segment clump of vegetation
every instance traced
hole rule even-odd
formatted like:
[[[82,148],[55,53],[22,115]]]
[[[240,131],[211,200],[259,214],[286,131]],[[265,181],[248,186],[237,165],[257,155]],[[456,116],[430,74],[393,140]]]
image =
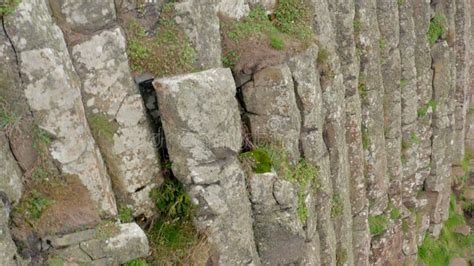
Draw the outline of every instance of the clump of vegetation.
[[[136,72],[148,72],[157,77],[169,76],[193,71],[196,58],[196,53],[182,29],[178,26],[174,20],[175,12],[173,3],[167,3],[164,7],[160,15],[160,23],[155,35],[150,37],[146,32],[144,28],[136,21],[130,22],[126,28],[127,42],[127,52],[132,70]]]
[[[5,0],[0,3],[0,16],[9,15],[14,13],[21,0]]]
[[[338,249],[336,255],[336,266],[342,266],[346,264],[347,260],[347,250],[345,249]]]
[[[46,153],[47,150],[49,146],[52,142],[52,139],[49,133],[43,129],[38,126],[34,126],[33,131],[33,148],[38,152],[42,154]]]
[[[383,38],[379,40],[379,47],[381,51],[384,51],[386,47],[386,43],[385,38],[384,40]]]
[[[275,170],[279,177],[289,181],[298,186],[298,215],[303,224],[308,219],[308,211],[306,206],[305,199],[309,185],[313,185],[314,189],[318,189],[318,184],[316,183],[317,169],[308,163],[303,159],[299,161],[296,165],[292,164],[283,148],[270,145],[263,145],[251,151],[241,154],[240,158],[244,169],[248,172],[252,171],[256,173],[265,173]]]
[[[331,216],[333,218],[335,218],[341,216],[343,212],[343,202],[340,196],[336,194],[337,195],[333,195],[332,199]]]
[[[435,112],[437,107],[437,103],[435,101],[431,100],[428,103],[419,109],[418,109],[417,113],[418,117],[424,117],[428,112],[429,111]]]
[[[289,53],[307,48],[314,40],[314,35],[311,28],[312,13],[305,0],[279,0],[277,6],[273,15],[268,16],[265,10],[261,5],[257,5],[250,11],[248,16],[238,21],[225,17],[221,17],[221,29],[223,37],[223,61],[224,65],[231,67],[238,72],[246,65],[257,65],[261,62],[265,61],[267,65],[276,64],[283,59],[285,53]]]
[[[418,145],[422,142],[421,141],[420,139],[416,133],[417,132],[412,132],[410,136],[410,139],[413,145],[414,144]]]
[[[132,208],[131,208],[127,206],[121,206],[118,211],[119,213],[119,218],[122,223],[126,223],[134,221],[133,220],[133,212]]]
[[[113,237],[119,234],[120,230],[117,224],[112,221],[105,221],[101,223],[96,227],[96,232],[95,234],[97,239],[100,239],[105,240],[109,238]]]
[[[54,202],[49,199],[42,193],[41,193],[36,190],[32,190],[20,203],[16,208],[15,212],[21,213],[26,220],[30,221],[37,220],[42,217],[43,212]]]
[[[393,206],[391,209],[390,213],[390,217],[392,220],[396,220],[400,218],[401,217],[401,213],[400,209]]]
[[[454,232],[456,227],[461,225],[465,225],[466,223],[464,216],[456,213],[456,200],[454,196],[452,196],[450,204],[449,217],[445,223],[438,240],[428,235],[425,238],[422,244],[418,249],[419,258],[426,265],[448,265],[452,257],[464,257],[468,255],[474,245],[474,235],[465,236],[461,234]]]
[[[440,38],[442,37],[445,31],[446,25],[446,19],[444,15],[440,14],[436,14],[431,20],[428,31],[427,36],[429,44],[432,45]]]
[[[377,236],[382,234],[385,233],[388,227],[388,222],[389,222],[386,216],[382,214],[382,215],[373,216],[369,216],[368,220],[369,222],[369,226],[370,232],[372,236]]]
[[[397,0],[397,2],[398,6],[402,6],[402,5],[406,4],[406,0]]]
[[[11,112],[10,112],[6,101],[0,95],[0,129],[5,129],[15,123],[17,119],[15,115]]]
[[[161,261],[173,264],[182,264],[192,256],[196,250],[200,250],[201,256],[205,256],[206,241],[205,236],[198,233],[191,220],[193,209],[190,198],[186,193],[181,183],[175,179],[167,178],[160,188],[153,190],[151,194],[158,210],[158,217],[154,222],[148,233],[152,254],[153,261]]]
[[[402,91],[408,84],[408,80],[404,79],[401,79],[400,82],[400,87]]]
[[[89,126],[90,126],[92,133],[96,139],[104,139],[110,142],[114,141],[113,140],[113,137],[117,130],[118,130],[118,126],[115,122],[111,121],[104,115],[99,114],[95,114],[88,117]]]
[[[363,125],[361,129],[362,139],[362,145],[364,150],[368,150],[370,146],[371,142],[370,140],[369,131],[367,127]]]
[[[50,266],[64,266],[64,262],[62,258],[56,256],[54,257],[53,257],[49,259],[48,258],[47,265]]]
[[[146,260],[142,259],[135,259],[130,261],[125,264],[127,266],[147,266],[149,265]]]

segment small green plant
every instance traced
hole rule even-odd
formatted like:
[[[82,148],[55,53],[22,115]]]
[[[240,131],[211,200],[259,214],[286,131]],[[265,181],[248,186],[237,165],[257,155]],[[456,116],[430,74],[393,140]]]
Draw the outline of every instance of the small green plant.
[[[397,0],[398,7],[399,6],[401,6],[406,4],[406,0]]]
[[[333,218],[335,218],[341,216],[343,212],[343,202],[339,195],[333,195],[332,199],[331,216]]]
[[[327,64],[328,61],[330,56],[329,52],[326,48],[322,47],[321,47],[318,52],[318,54],[317,63],[321,65]]]
[[[422,117],[426,116],[427,112],[431,110],[432,112],[436,112],[437,107],[437,103],[435,101],[431,100],[428,103],[419,109],[418,109],[417,113],[418,117]]]
[[[362,145],[364,150],[368,150],[370,146],[371,142],[370,140],[369,131],[367,127],[363,125],[361,129],[362,139]]]
[[[27,217],[28,217],[34,220],[40,219],[43,213],[53,202],[47,198],[41,193],[35,190],[32,190],[26,202],[26,211]]]
[[[50,175],[50,174],[44,167],[40,166],[34,170],[32,174],[32,178],[36,180],[43,180],[47,179]]]
[[[119,234],[120,233],[120,229],[117,224],[112,221],[102,221],[96,228],[96,230],[95,235],[97,239],[105,240],[115,236]]]
[[[384,51],[386,48],[386,43],[385,38],[384,40],[383,38],[379,40],[379,47],[381,51]]]
[[[130,261],[125,264],[127,266],[147,266],[149,265],[146,260],[142,259],[135,259]]]
[[[190,198],[185,191],[183,186],[178,180],[174,179],[165,179],[164,183],[162,184],[160,188],[153,190],[151,195],[155,202],[157,208],[162,215],[167,217],[174,218],[186,219],[190,217],[192,210],[192,206]]]
[[[268,150],[262,147],[255,149],[255,150],[243,153],[239,156],[241,161],[243,165],[245,170],[250,170],[256,173],[264,173],[271,172],[272,168],[272,160],[268,154]]]
[[[282,39],[278,36],[275,35],[270,37],[270,46],[275,49],[278,50],[282,50],[284,47],[285,46],[284,43],[283,39]]]
[[[298,38],[299,39],[304,41],[312,38],[313,34],[310,26],[309,28],[312,17],[312,13],[309,6],[305,0],[279,0],[277,6],[275,10],[274,15],[276,19],[275,24],[276,26],[281,32],[289,34]]]
[[[388,220],[386,216],[384,215],[379,215],[375,216],[369,216],[368,220],[369,222],[369,226],[371,235],[373,236],[377,236],[382,234],[386,232],[388,225]]]
[[[128,223],[133,221],[133,211],[130,207],[126,206],[121,206],[118,211],[119,211],[119,218],[122,223]]]
[[[118,126],[115,122],[111,121],[104,115],[99,114],[96,114],[89,116],[89,120],[88,118],[90,128],[94,136],[98,139],[104,139],[110,142],[113,141],[114,134],[115,134],[118,128]]]
[[[361,21],[359,20],[354,20],[353,23],[354,33],[356,36],[359,35],[362,29],[363,25]]]
[[[127,25],[126,29],[127,41],[127,52],[132,70],[136,72],[147,72],[151,73],[157,77],[180,74],[193,71],[195,69],[194,64],[196,60],[196,53],[183,30],[178,26],[174,20],[175,12],[173,3],[167,3],[164,7],[160,15],[160,24],[154,36],[147,34],[141,24],[137,21],[133,21]]]
[[[367,96],[367,88],[365,84],[366,83],[360,82],[358,86],[358,91],[361,98],[366,98]]]
[[[441,38],[445,31],[446,23],[446,19],[444,15],[440,14],[436,14],[431,20],[428,31],[427,36],[429,44],[432,45],[440,38]]]
[[[417,136],[416,132],[412,132],[410,136],[410,139],[413,144],[419,145],[421,142],[420,138]]]
[[[403,219],[402,224],[402,230],[404,234],[407,234],[408,233],[410,228],[409,227],[409,223],[407,219]]]
[[[13,125],[16,121],[16,117],[15,115],[8,112],[2,108],[1,110],[0,108],[0,129],[4,129],[11,125]]]
[[[239,59],[239,56],[235,50],[231,50],[233,51],[228,51],[223,57],[222,59],[223,63],[224,66],[230,68],[234,68],[236,64],[236,63]]]
[[[397,207],[392,207],[391,211],[390,212],[390,217],[392,220],[396,220],[400,218],[401,217],[401,213],[400,209],[396,208]]]
[[[9,15],[14,13],[21,0],[5,0],[0,3],[0,16],[2,16]]]
[[[400,87],[402,91],[408,84],[408,80],[403,79],[401,80],[400,81]]]

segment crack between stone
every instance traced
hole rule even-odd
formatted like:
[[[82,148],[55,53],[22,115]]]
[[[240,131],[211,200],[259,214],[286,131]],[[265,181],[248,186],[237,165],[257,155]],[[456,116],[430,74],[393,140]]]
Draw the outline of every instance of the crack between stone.
[[[304,158],[304,151],[302,142],[303,134],[304,132],[305,134],[304,120],[305,118],[303,104],[300,95],[299,95],[297,90],[299,85],[297,81],[293,75],[292,76],[293,86],[296,103],[296,105],[299,111],[300,117],[300,129],[298,143],[298,150],[299,148],[300,157]]]

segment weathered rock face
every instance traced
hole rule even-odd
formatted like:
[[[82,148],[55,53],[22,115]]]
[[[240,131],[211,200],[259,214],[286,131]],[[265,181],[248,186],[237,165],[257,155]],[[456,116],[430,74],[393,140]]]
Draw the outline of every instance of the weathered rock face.
[[[104,164],[87,125],[81,100],[79,80],[74,70],[64,41],[63,34],[53,22],[46,1],[34,1],[22,2],[18,7],[15,15],[10,17],[3,23],[14,47],[19,64],[24,92],[31,110],[39,127],[51,135],[52,141],[49,150],[51,156],[58,164],[61,171],[66,174],[77,175],[88,189],[99,210],[106,215],[116,215],[115,200]]]
[[[37,170],[46,165],[49,175],[60,178],[77,177],[81,184],[71,185],[48,210],[60,213],[60,219],[70,224],[51,225],[60,235],[36,238],[34,229],[29,233],[40,257],[58,258],[68,264],[118,265],[151,254],[146,234],[136,223],[96,225],[103,218],[117,218],[117,206],[132,209],[131,218],[148,222],[156,213],[150,192],[162,182],[161,159],[173,167],[162,171],[183,184],[196,208],[193,221],[199,232],[207,236],[211,249],[206,263],[220,265],[387,265],[416,264],[418,250],[427,232],[436,238],[442,232],[443,222],[447,219],[452,179],[464,176],[460,161],[469,159],[474,150],[474,115],[470,108],[474,101],[468,85],[474,86],[473,28],[474,3],[470,0],[354,0],[305,0],[301,2],[268,0],[194,0],[172,1],[174,20],[192,44],[197,56],[196,69],[206,71],[155,79],[156,94],[147,95],[144,102],[131,75],[148,73],[131,73],[127,54],[153,48],[153,38],[162,22],[161,13],[170,1],[121,1],[23,0],[12,14],[4,15],[1,8],[0,53],[0,69],[0,243],[0,265],[23,265],[14,242],[20,234],[16,218],[10,220],[10,211],[19,203],[28,203]],[[268,15],[270,29],[268,42],[261,45],[277,54],[278,44],[272,43],[282,35],[284,44],[276,63],[251,62],[259,68],[243,75],[220,66],[233,64],[221,47],[227,49],[220,20],[244,19],[256,5],[261,5]],[[288,8],[309,10],[312,30],[317,41],[306,46],[292,43],[282,31],[278,16],[285,16]],[[249,170],[239,153],[263,144],[279,147],[288,158],[288,173],[278,168],[275,161],[265,173]],[[128,8],[128,13],[119,12],[119,21],[147,21],[138,35],[148,37],[150,46],[129,48],[134,45],[117,22],[117,10]],[[308,180],[290,179],[301,163],[316,168]],[[93,202],[82,209],[67,210],[79,190],[82,202]],[[246,20],[241,32],[262,30]],[[44,149],[38,148],[38,134],[45,138]],[[75,224],[83,210],[93,213]],[[458,234],[469,234],[467,227],[458,227]],[[469,188],[464,195],[468,199],[474,198]],[[299,16],[288,23],[298,25]],[[158,137],[166,143],[154,143]],[[157,137],[152,131],[165,133]]]
[[[148,240],[143,230],[136,223],[118,224],[106,224],[93,229],[74,233],[58,237],[50,237],[46,239],[47,245],[51,248],[55,248],[53,257],[59,258],[66,263],[80,264],[105,265],[121,265],[135,258],[147,256],[149,249],[148,244]]]
[[[245,176],[238,163],[237,156],[242,141],[240,119],[235,92],[235,85],[230,71],[226,69],[213,69],[203,72],[169,78],[158,79],[154,83],[158,96],[158,101],[162,116],[162,120],[170,156],[173,163],[173,172],[179,180],[185,184],[193,202],[199,205],[195,220],[196,225],[201,231],[209,233],[209,240],[218,253],[217,264],[260,264],[253,237],[252,226],[250,214],[250,204],[245,187]]]

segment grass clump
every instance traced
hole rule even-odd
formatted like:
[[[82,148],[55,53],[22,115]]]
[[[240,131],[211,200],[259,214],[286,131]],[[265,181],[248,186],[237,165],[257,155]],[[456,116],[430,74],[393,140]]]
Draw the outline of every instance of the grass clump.
[[[237,21],[226,17],[221,16],[221,29],[223,44],[222,43],[224,64],[237,72],[241,71],[245,68],[253,68],[254,65],[264,64],[266,66],[277,64],[283,60],[286,54],[305,49],[311,45],[315,39],[311,27],[312,13],[307,3],[307,0],[280,0],[277,5],[273,14],[269,16],[264,8],[260,5],[256,5],[250,10],[249,15]],[[263,69],[261,65],[258,69]]]
[[[118,211],[119,213],[119,218],[122,223],[128,223],[133,221],[133,211],[130,207],[126,206],[121,206]]]
[[[430,111],[435,112],[437,107],[437,103],[435,101],[431,100],[428,103],[419,109],[418,108],[417,113],[418,117],[425,117],[429,110]]]
[[[10,126],[14,124],[17,120],[16,115],[9,111],[8,104],[3,97],[0,96],[0,129],[5,129]]]
[[[264,173],[271,172],[272,168],[272,160],[269,155],[267,150],[264,148],[256,148],[255,150],[240,154],[240,159],[246,170],[250,170],[256,173]]]
[[[375,216],[369,216],[368,220],[369,222],[369,226],[371,235],[373,236],[377,236],[382,234],[386,232],[388,225],[388,220],[386,216],[384,215],[379,215]]]
[[[432,45],[440,38],[442,37],[445,31],[446,23],[446,19],[444,15],[440,14],[436,14],[431,20],[428,31],[427,36],[429,44]]]
[[[96,139],[104,139],[110,142],[114,141],[113,140],[113,137],[117,130],[118,130],[118,126],[115,122],[111,121],[104,115],[99,114],[95,114],[90,116],[89,117],[88,122],[92,133]]]
[[[9,15],[14,13],[21,0],[5,0],[0,3],[0,16],[2,16]]]
[[[338,195],[333,195],[332,199],[331,216],[333,218],[335,218],[341,216],[343,212],[343,202],[340,196]]]
[[[393,207],[392,208],[390,212],[390,217],[392,220],[396,220],[400,218],[401,216],[401,212],[399,208]]]
[[[164,7],[160,15],[160,24],[154,36],[147,35],[144,28],[138,21],[132,21],[126,26],[127,42],[127,52],[132,70],[136,72],[148,72],[152,74],[156,77],[170,76],[193,71],[196,58],[196,53],[182,29],[178,26],[174,20],[175,12],[173,3],[167,3]]]
[[[205,237],[199,234],[192,223],[191,218],[193,212],[193,208],[190,197],[186,193],[181,183],[175,179],[166,178],[161,187],[152,191],[151,196],[158,210],[158,216],[148,234],[152,251],[151,260],[169,263],[175,265],[187,264],[186,260],[197,250],[201,250],[202,256],[205,252]]]
[[[471,251],[474,244],[474,235],[465,236],[454,231],[457,226],[464,225],[466,224],[465,217],[455,212],[456,204],[456,197],[452,195],[451,199],[448,219],[445,223],[438,240],[428,235],[425,238],[422,244],[418,249],[419,258],[427,265],[448,265],[452,257],[467,257]]]
[[[149,265],[146,260],[142,259],[134,259],[130,261],[125,264],[125,266],[147,266]]]
[[[21,213],[25,219],[29,221],[38,220],[42,215],[45,210],[51,205],[52,205],[53,201],[49,199],[42,193],[36,190],[32,190],[25,198],[16,208],[16,212]]]

